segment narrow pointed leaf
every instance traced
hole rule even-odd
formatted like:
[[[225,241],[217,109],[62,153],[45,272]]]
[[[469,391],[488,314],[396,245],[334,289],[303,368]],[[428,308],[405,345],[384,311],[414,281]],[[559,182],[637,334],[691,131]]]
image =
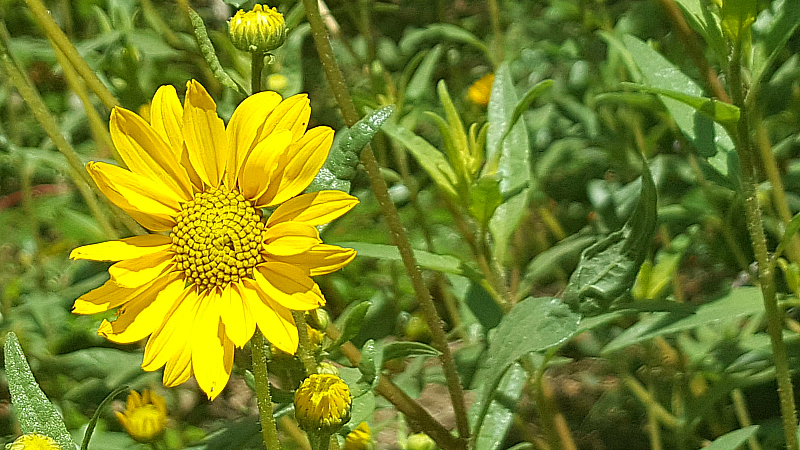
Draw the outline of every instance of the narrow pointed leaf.
[[[64,449],[76,449],[76,445],[66,428],[63,420],[56,409],[41,390],[32,373],[14,332],[10,332],[6,335],[5,346],[5,367],[12,403],[16,411],[21,431],[25,433],[37,433],[49,436],[53,439]]]
[[[646,162],[643,167],[641,196],[633,213],[621,229],[600,240],[583,251],[578,268],[573,272],[563,294],[564,301],[576,310],[586,315],[596,315],[607,311],[613,302],[627,294],[632,287],[652,241],[655,231],[657,216],[657,195],[655,185]]]

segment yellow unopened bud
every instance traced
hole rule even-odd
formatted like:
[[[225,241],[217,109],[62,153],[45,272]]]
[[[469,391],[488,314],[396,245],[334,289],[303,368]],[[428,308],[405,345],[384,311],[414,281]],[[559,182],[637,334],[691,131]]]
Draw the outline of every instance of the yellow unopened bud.
[[[300,426],[308,432],[314,432],[331,434],[335,432],[349,420],[352,398],[347,384],[338,376],[327,374],[313,374],[304,380],[301,386],[296,390],[294,399],[295,411],[295,416]]]
[[[436,444],[431,437],[424,433],[418,433],[410,436],[409,435],[406,450],[434,450],[437,448]]]
[[[494,74],[490,73],[474,82],[468,89],[467,98],[473,103],[480,106],[485,106],[488,104],[494,79]]]
[[[229,35],[234,46],[241,50],[251,52],[269,52],[281,46],[285,41],[287,32],[283,15],[275,9],[256,4],[251,11],[239,10],[229,22]]]
[[[138,441],[144,443],[153,441],[159,437],[163,432],[165,428],[167,420],[166,402],[164,398],[155,392],[148,390],[144,390],[141,396],[138,392],[133,391],[129,394],[124,414],[117,411],[114,413],[129,435]]]
[[[54,440],[48,436],[35,433],[22,435],[11,444],[6,447],[7,450],[62,450],[62,447]]]
[[[347,434],[345,441],[344,450],[370,450],[375,447],[372,441],[370,428],[366,422],[362,422],[353,430]]]

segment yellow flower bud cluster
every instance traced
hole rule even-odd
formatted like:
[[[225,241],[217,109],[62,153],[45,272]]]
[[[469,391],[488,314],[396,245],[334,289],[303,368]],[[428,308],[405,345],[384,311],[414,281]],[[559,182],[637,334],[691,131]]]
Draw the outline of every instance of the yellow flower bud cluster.
[[[295,411],[295,416],[300,426],[308,432],[331,433],[335,432],[350,419],[350,413],[352,402],[352,396],[346,383],[339,376],[328,374],[311,374],[296,391],[294,399]]]

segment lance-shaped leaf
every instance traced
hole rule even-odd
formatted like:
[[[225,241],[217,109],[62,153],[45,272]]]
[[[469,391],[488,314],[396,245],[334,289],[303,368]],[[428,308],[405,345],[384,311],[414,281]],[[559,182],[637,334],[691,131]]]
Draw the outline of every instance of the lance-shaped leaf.
[[[497,208],[489,223],[489,228],[494,239],[493,253],[498,261],[504,262],[510,239],[526,211],[528,200],[528,187],[532,179],[529,154],[530,148],[525,122],[521,120],[514,122],[514,111],[519,102],[508,65],[503,63],[496,73],[487,110],[488,127],[486,145],[486,165],[483,171],[483,175],[499,174],[500,191],[504,193],[520,191]]]
[[[12,403],[16,411],[21,430],[24,434],[37,433],[51,437],[64,449],[75,449],[76,445],[66,428],[62,419],[56,409],[41,390],[32,373],[14,332],[9,332],[6,336],[4,349],[5,353],[5,368],[8,380]]]
[[[686,94],[676,91],[632,83],[624,82],[621,85],[660,95],[676,100],[691,107],[715,121],[726,127],[732,127],[738,122],[740,115],[739,108],[731,104],[705,97],[700,97]]]
[[[573,273],[563,295],[564,301],[576,310],[586,315],[596,315],[607,311],[612,302],[629,293],[650,246],[655,231],[657,216],[657,197],[656,188],[646,162],[643,162],[643,168],[641,196],[633,213],[621,229],[611,234],[584,250],[578,267]]]
[[[361,151],[394,112],[394,105],[387,105],[367,115],[351,127],[343,130],[338,135],[323,167],[305,192],[312,192],[330,189],[341,190],[345,192],[350,192],[350,182],[356,174]]]
[[[693,145],[701,156],[707,158],[712,167],[729,180],[731,189],[738,185],[740,179],[738,159],[732,139],[722,125],[716,124],[704,114],[697,112],[692,106],[669,97],[659,94],[661,100],[682,132]],[[682,93],[689,96],[698,97],[703,94],[701,87],[655,50],[637,38],[626,34],[622,40],[630,56],[639,70],[642,83],[655,88]]]
[[[486,433],[481,429],[487,425],[486,419],[501,419],[505,415],[495,408],[494,415],[490,415],[490,406],[495,404],[496,396],[502,380],[512,387],[516,384],[513,380],[516,376],[506,374],[522,358],[536,351],[532,359],[535,365],[544,363],[544,357],[537,352],[542,352],[566,342],[577,330],[580,317],[569,309],[565,304],[554,298],[529,298],[519,303],[502,319],[495,332],[487,353],[489,356],[476,374],[474,379],[482,381],[478,387],[476,399],[470,412],[473,429],[473,435],[479,437]],[[516,388],[505,392],[511,394],[518,392]],[[491,445],[484,445],[480,448],[497,448]],[[497,443],[502,442],[500,438]]]

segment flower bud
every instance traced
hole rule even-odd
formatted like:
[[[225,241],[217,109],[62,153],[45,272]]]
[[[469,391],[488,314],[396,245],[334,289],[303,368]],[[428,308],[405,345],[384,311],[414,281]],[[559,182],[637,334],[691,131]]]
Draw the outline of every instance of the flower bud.
[[[361,422],[357,427],[347,434],[345,441],[344,450],[370,450],[374,448],[374,444],[371,437],[371,432],[370,428],[366,422]]]
[[[17,438],[13,443],[6,446],[6,450],[24,450],[28,449],[47,450],[62,450],[62,447],[54,440],[48,436],[36,433],[32,433],[28,434],[25,434]]]
[[[304,380],[302,384],[295,392],[294,402],[295,408],[295,416],[299,425],[308,432],[325,433],[330,434],[336,432],[349,420],[352,401],[350,391],[346,383],[339,376],[327,374],[313,374]]]
[[[167,420],[166,402],[164,398],[155,392],[148,390],[144,390],[141,396],[137,391],[131,391],[128,397],[125,412],[121,413],[117,411],[115,414],[129,435],[139,442],[145,443],[155,441],[164,431]]]
[[[287,32],[283,15],[274,8],[265,8],[257,3],[252,10],[247,12],[240,10],[229,20],[229,33],[231,40],[235,47],[241,50],[251,52],[269,52],[281,46],[285,41]]]
[[[410,436],[409,435],[406,450],[434,450],[437,448],[436,444],[431,437],[424,433],[418,433]]]

